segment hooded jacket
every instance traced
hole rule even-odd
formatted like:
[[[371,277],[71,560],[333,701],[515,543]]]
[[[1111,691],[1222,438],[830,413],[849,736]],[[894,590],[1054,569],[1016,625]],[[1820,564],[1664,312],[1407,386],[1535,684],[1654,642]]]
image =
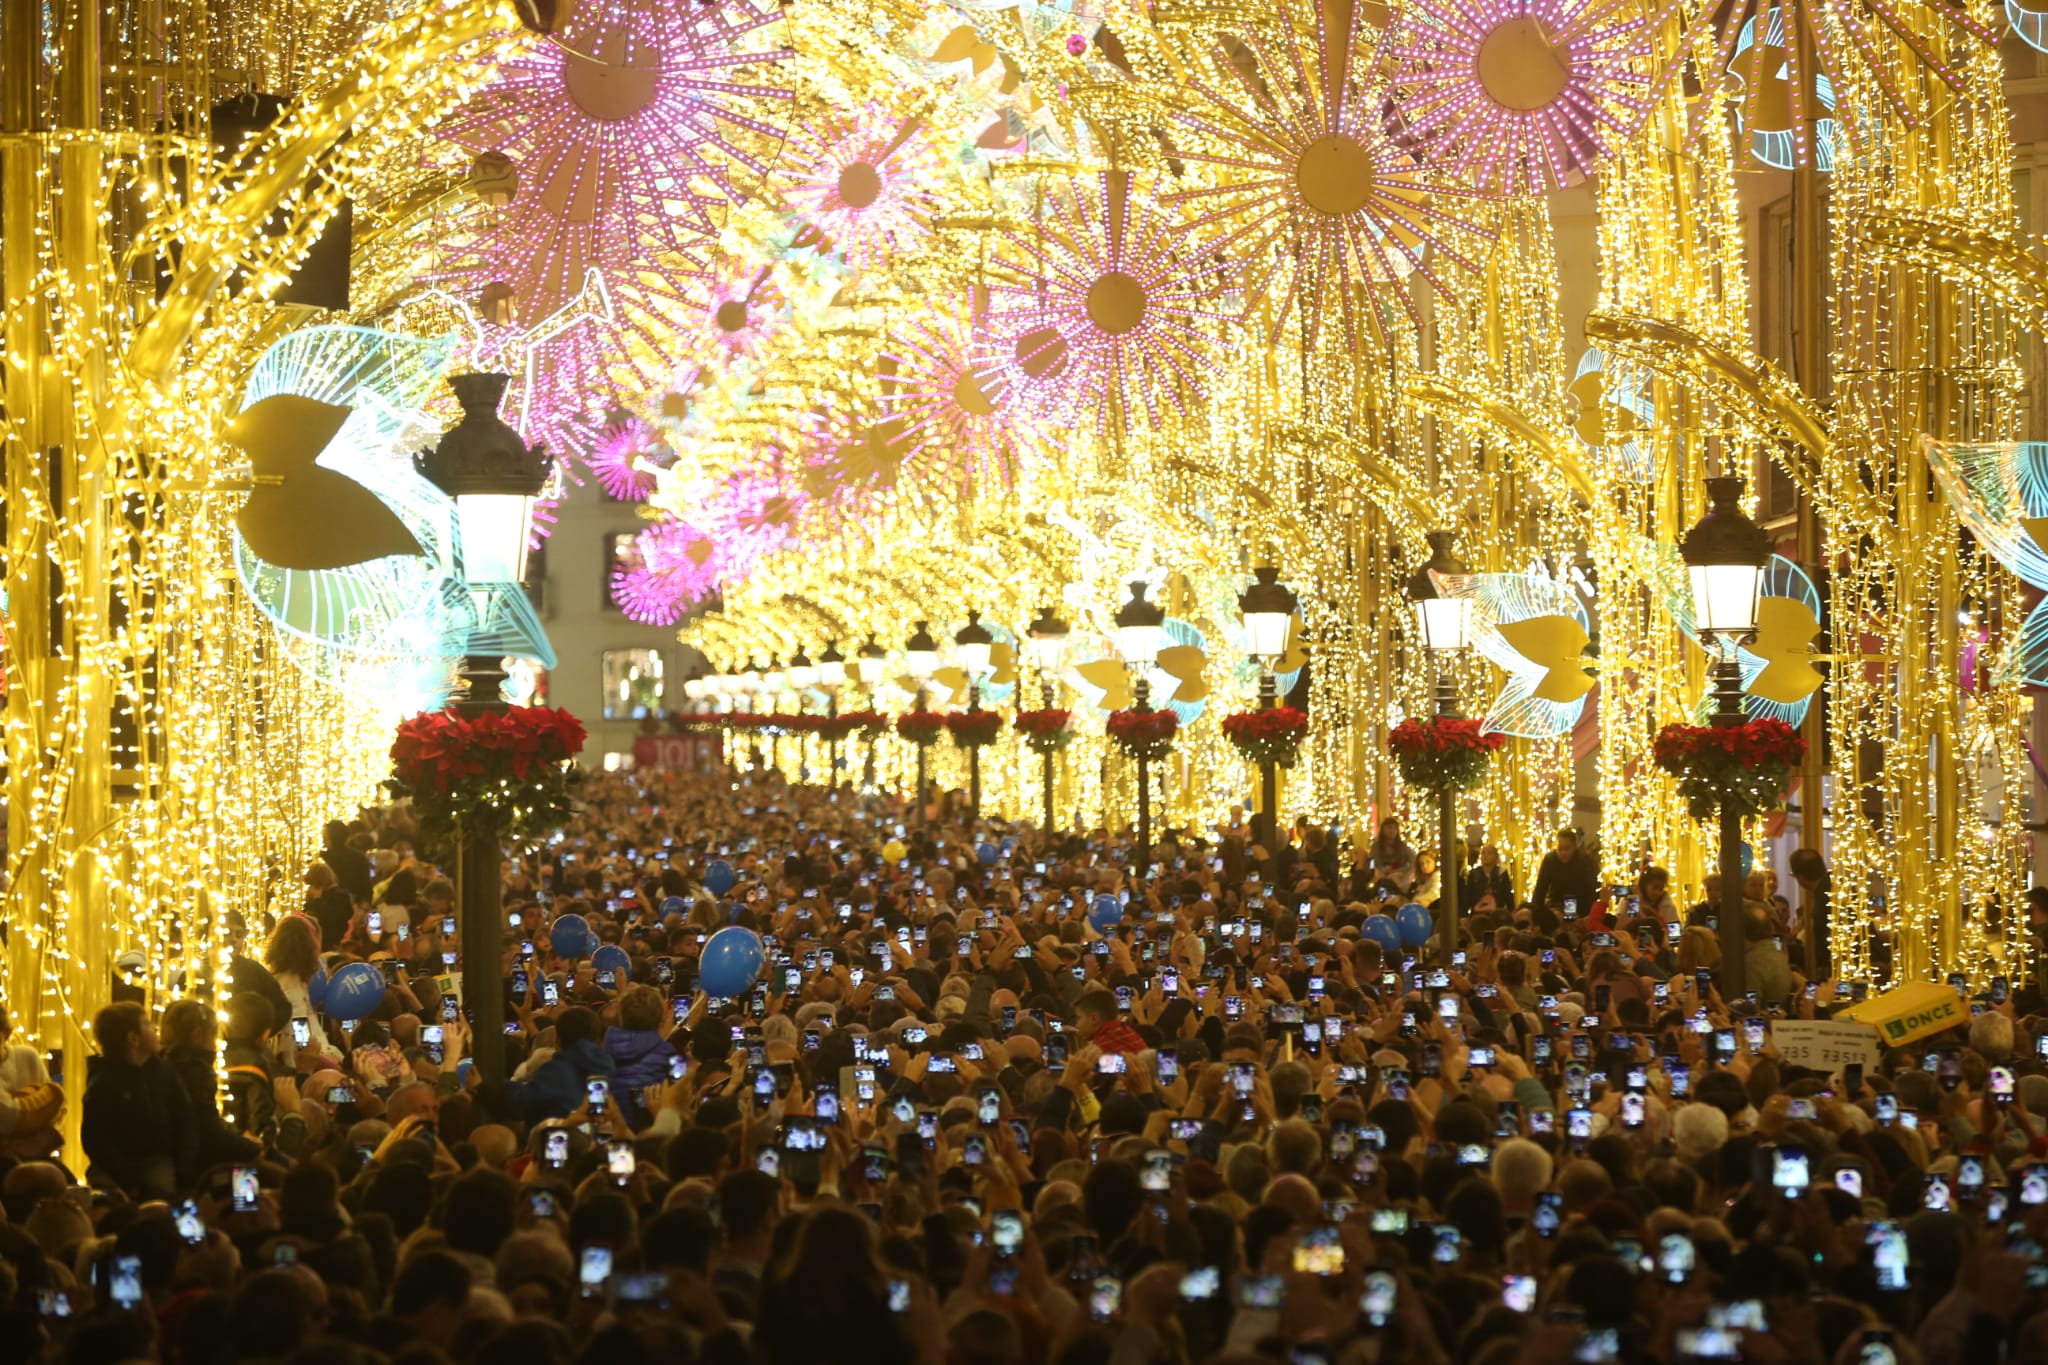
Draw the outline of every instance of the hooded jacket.
[[[614,1027],[605,1034],[603,1049],[613,1064],[612,1082],[617,1100],[635,1115],[643,1112],[640,1096],[646,1088],[667,1082],[670,1078],[670,1062],[678,1054],[659,1032],[652,1030],[630,1030]]]
[[[507,1098],[515,1114],[526,1123],[567,1116],[585,1103],[587,1081],[596,1075],[611,1080],[615,1070],[614,1061],[596,1041],[580,1040],[569,1047],[559,1049],[525,1081],[507,1082]]]

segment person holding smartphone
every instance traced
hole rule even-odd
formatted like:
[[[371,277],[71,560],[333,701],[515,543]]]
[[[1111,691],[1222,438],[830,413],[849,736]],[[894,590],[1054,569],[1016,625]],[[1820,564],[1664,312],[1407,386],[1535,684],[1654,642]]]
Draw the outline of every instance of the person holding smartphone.
[[[566,1117],[588,1104],[589,1082],[595,1077],[609,1083],[617,1067],[602,1045],[603,1026],[596,1011],[577,1005],[562,1009],[555,1022],[557,1045],[554,1055],[536,1069],[530,1079],[509,1081],[504,1084],[505,1104],[524,1122],[533,1123],[548,1119]]]

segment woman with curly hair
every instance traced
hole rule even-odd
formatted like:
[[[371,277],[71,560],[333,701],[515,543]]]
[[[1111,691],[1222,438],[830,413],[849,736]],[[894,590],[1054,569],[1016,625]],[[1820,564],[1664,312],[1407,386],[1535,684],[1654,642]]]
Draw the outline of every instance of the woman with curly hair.
[[[273,931],[265,951],[264,961],[290,1003],[292,1019],[305,1019],[310,1037],[308,1050],[337,1060],[344,1055],[325,1034],[319,1015],[310,1001],[309,984],[320,971],[320,939],[311,921],[303,915],[294,914],[283,917]],[[279,1030],[279,1050],[289,1060],[295,1058],[295,1031],[288,1026]]]

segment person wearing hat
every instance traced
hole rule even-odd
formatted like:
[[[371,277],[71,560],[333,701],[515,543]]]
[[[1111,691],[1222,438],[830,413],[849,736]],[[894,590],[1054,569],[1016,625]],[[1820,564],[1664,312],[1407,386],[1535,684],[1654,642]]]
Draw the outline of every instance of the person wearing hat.
[[[117,1002],[126,1001],[142,1004],[147,1003],[147,993],[138,980],[148,966],[145,955],[140,950],[130,949],[121,953],[115,960],[110,987],[110,1000]]]
[[[336,881],[352,902],[370,900],[372,891],[371,869],[366,855],[352,845],[350,825],[340,820],[331,820],[324,826],[321,859],[333,872]]]

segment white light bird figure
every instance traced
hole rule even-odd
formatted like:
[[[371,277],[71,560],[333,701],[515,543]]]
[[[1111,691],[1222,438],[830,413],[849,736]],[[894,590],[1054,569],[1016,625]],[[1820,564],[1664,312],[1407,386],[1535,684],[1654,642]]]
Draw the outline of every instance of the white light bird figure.
[[[1804,721],[1813,694],[1826,681],[1812,663],[1814,638],[1820,633],[1821,598],[1810,576],[1793,560],[1774,554],[1764,572],[1755,636],[1737,650],[1743,686],[1742,708],[1749,719],[1778,719],[1796,728]],[[1640,543],[1652,588],[1684,635],[1707,649],[1698,632],[1689,575],[1676,547],[1645,539]],[[1701,698],[1697,712],[1702,724],[1717,704],[1710,692]]]
[[[1992,557],[2034,589],[2048,590],[2048,442],[2008,442],[1972,445],[1944,443],[1923,436],[1921,444],[1932,473],[1962,522]],[[2006,650],[1998,671],[2002,676],[2014,670],[2026,686],[2048,686],[2048,599],[2035,606],[2022,623],[2017,649]]]
[[[1544,575],[1531,573],[1492,573],[1445,575],[1431,574],[1432,581],[1448,596],[1469,599],[1468,622],[1472,647],[1506,673],[1506,683],[1486,711],[1481,730],[1537,740],[1568,735],[1580,718],[1595,680],[1584,670],[1582,653],[1589,640],[1589,618],[1578,592]]]

